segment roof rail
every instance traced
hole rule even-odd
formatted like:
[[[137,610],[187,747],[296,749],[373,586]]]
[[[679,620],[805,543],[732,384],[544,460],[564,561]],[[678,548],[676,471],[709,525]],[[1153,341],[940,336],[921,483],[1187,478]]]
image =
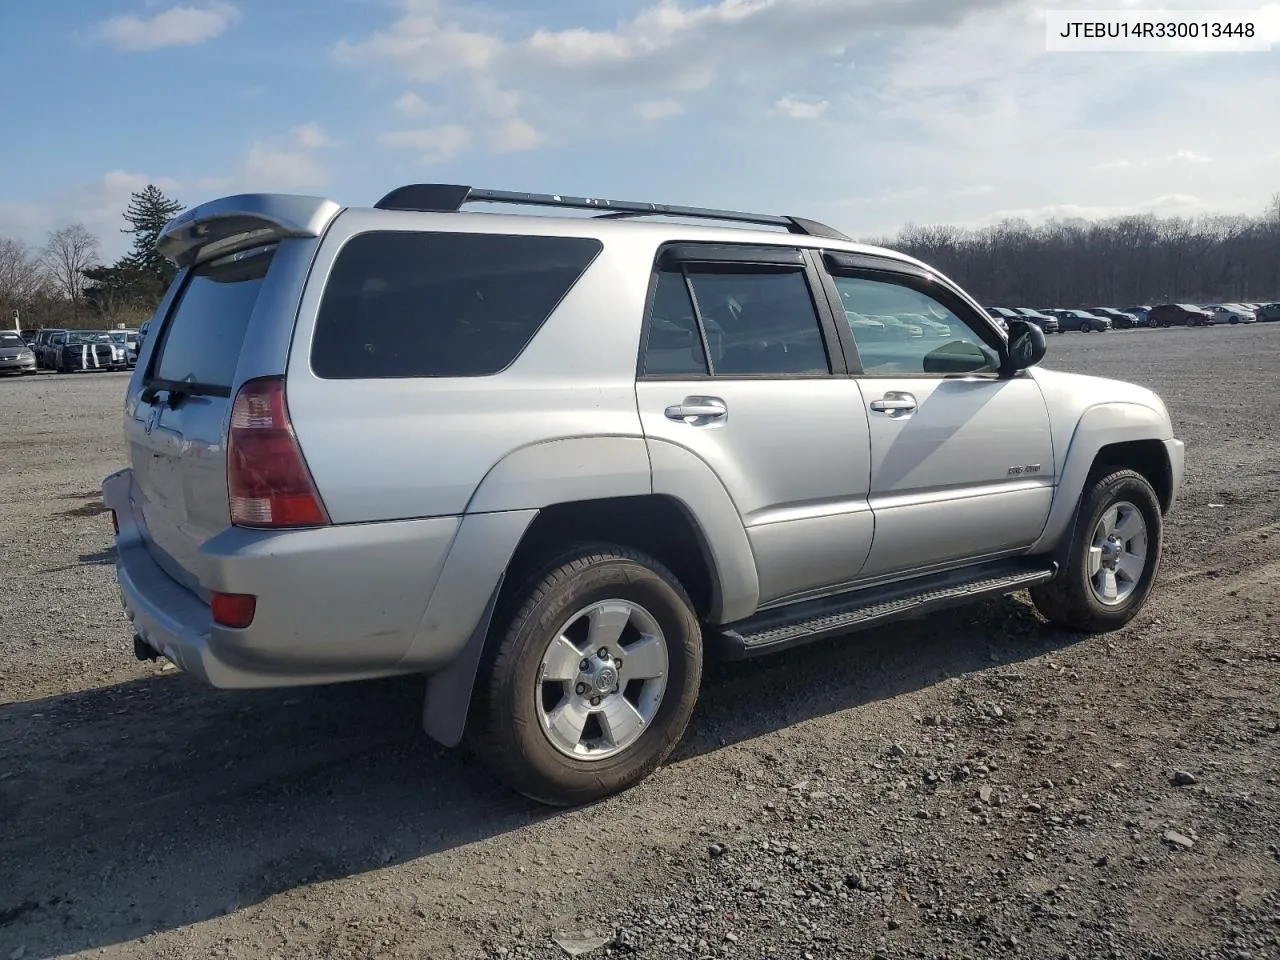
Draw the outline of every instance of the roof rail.
[[[666,216],[707,219],[784,227],[791,233],[844,241],[852,239],[830,226],[805,218],[643,202],[574,197],[476,188],[465,185],[439,184],[411,184],[392,190],[375,204],[376,209],[427,212],[458,212],[464,204],[482,202],[607,211],[600,216],[608,218],[639,216]]]

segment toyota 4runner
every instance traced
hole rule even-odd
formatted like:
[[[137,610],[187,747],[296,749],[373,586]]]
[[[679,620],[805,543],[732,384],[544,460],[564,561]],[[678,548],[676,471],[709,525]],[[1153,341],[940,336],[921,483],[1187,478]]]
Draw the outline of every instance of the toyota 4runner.
[[[139,658],[164,657],[217,688],[271,687],[426,674],[424,729],[447,746],[470,740],[497,774],[526,795],[549,804],[582,803],[632,785],[660,765],[681,737],[697,698],[705,657],[748,658],[958,603],[1025,589],[1047,619],[1075,631],[1114,631],[1139,613],[1158,573],[1163,520],[1179,493],[1184,453],[1161,399],[1138,385],[1039,369],[1045,335],[1026,319],[1008,318],[1006,332],[960,287],[914,258],[855,243],[830,227],[800,218],[424,184],[398,188],[372,208],[345,208],[327,199],[263,194],[220,198],[179,215],[162,232],[156,248],[180,268],[144,343],[126,395],[124,424],[131,465],[103,482],[118,547],[117,575]],[[504,214],[461,209],[478,202],[522,207]]]

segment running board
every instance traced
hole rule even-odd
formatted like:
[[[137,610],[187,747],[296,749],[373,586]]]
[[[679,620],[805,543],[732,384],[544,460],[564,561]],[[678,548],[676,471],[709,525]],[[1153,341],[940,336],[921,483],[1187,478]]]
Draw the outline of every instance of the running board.
[[[894,621],[1013,592],[1054,579],[1058,565],[1039,557],[1037,563],[1013,562],[992,563],[871,587],[810,601],[802,601],[764,611],[742,621],[708,629],[708,639],[715,653],[724,659],[739,660],[770,653],[829,637],[862,630]]]

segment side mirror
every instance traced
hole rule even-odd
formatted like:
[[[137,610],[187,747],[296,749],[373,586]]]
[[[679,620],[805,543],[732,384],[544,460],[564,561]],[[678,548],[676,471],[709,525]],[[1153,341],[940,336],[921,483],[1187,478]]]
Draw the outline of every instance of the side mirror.
[[[1008,376],[1038,364],[1045,356],[1047,348],[1044,332],[1039,326],[1027,320],[1009,320],[1009,335],[1004,375]]]

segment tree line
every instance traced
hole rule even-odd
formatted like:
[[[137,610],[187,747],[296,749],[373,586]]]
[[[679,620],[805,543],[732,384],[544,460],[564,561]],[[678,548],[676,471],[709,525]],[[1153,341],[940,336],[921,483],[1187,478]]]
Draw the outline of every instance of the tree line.
[[[907,225],[895,238],[873,241],[920,259],[955,280],[986,306],[1068,307],[1121,306],[1169,302],[1280,301],[1280,194],[1275,194],[1263,215],[1158,218],[1153,215],[1126,216],[1096,221],[1058,220],[1035,226],[1021,220],[1010,220],[982,229]]]
[[[131,250],[113,263],[103,263],[100,254],[101,239],[81,223],[73,223],[49,232],[42,246],[35,248],[17,239],[0,236],[0,326],[11,329],[16,315],[22,329],[45,327],[88,328],[109,327],[119,323],[136,326],[154,312],[177,269],[153,249],[161,229],[184,205],[164,194],[156,185],[132,193],[122,217],[126,224],[122,231],[133,236]]]

